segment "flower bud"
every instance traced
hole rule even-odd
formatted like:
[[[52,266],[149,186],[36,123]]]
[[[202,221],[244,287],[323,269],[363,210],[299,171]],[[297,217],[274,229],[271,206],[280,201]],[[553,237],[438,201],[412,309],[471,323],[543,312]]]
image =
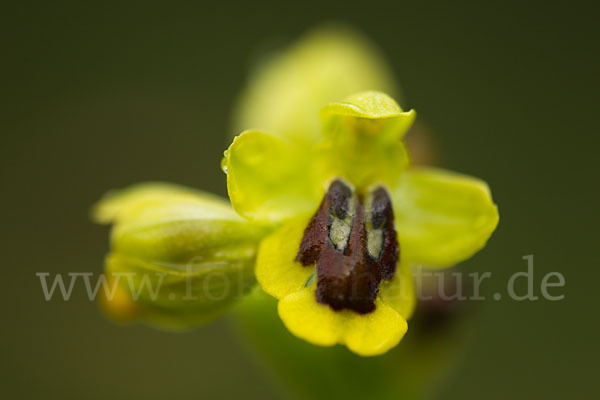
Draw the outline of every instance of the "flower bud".
[[[263,229],[254,226],[236,214],[226,201],[212,195],[165,184],[143,184],[114,194],[110,194],[97,205],[94,213],[97,221],[115,223],[111,235],[111,253],[107,256],[105,271],[109,280],[118,286],[118,299],[104,299],[103,303],[110,315],[129,315],[161,327],[182,328],[194,326],[217,316],[236,300],[244,296],[254,284],[253,270],[257,243],[265,233]],[[124,306],[137,312],[119,312]],[[130,301],[123,301],[123,292]]]

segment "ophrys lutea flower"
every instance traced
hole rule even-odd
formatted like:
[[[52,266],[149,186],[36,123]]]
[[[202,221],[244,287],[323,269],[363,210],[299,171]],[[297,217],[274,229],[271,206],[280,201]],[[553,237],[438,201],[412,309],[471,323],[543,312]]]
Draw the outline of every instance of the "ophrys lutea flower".
[[[384,353],[399,342],[407,330],[407,321],[414,310],[415,298],[410,271],[410,265],[420,264],[436,267],[450,266],[469,257],[483,246],[497,225],[498,215],[487,185],[478,179],[438,169],[409,169],[409,157],[401,138],[416,117],[413,111],[404,112],[393,99],[380,92],[366,92],[349,97],[344,102],[327,105],[321,112],[323,127],[321,136],[279,135],[275,132],[246,131],[234,139],[223,160],[231,203],[236,211],[254,224],[275,227],[273,232],[260,243],[255,268],[256,278],[265,291],[279,299],[278,312],[286,327],[295,335],[312,343],[325,346],[344,344],[355,353],[366,356]]]

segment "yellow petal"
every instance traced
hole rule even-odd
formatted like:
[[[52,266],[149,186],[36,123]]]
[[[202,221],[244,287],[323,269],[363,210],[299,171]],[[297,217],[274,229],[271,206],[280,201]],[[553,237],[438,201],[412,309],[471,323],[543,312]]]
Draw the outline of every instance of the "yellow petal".
[[[348,97],[342,102],[328,104],[321,111],[321,115],[325,129],[325,131],[331,131],[340,118],[349,117],[356,119],[366,119],[376,123],[371,125],[369,130],[376,132],[380,136],[389,136],[396,139],[401,138],[405,134],[412,124],[416,116],[415,110],[404,111],[391,97],[384,93],[375,91],[368,91],[354,94]]]
[[[190,201],[201,203],[207,207],[212,208],[225,209],[230,208],[227,201],[215,195],[190,188],[173,184],[160,182],[147,182],[130,186],[125,189],[109,191],[94,207],[92,211],[92,217],[96,223],[107,224],[120,221],[138,213],[139,209],[144,209],[153,206],[168,203],[173,203]],[[225,212],[231,212],[226,209]]]
[[[398,263],[396,274],[390,281],[381,281],[379,296],[385,304],[391,307],[406,319],[410,319],[414,311],[416,304],[416,297],[413,280],[409,266],[405,263]]]
[[[397,184],[390,188],[392,197],[395,217],[395,224],[404,259],[411,262],[436,267],[446,267],[466,259],[482,248],[498,224],[498,212],[486,183],[476,178],[448,171],[431,168],[416,168],[402,174]]]
[[[315,210],[325,191],[311,149],[258,131],[246,131],[235,138],[226,153],[222,164],[227,174],[227,184],[229,196],[233,207],[237,213],[252,221],[267,224],[277,223],[301,213]]]
[[[280,301],[278,307],[279,314],[286,327],[296,336],[316,345],[325,346],[332,346],[336,344],[343,344],[356,354],[363,356],[373,356],[383,354],[397,345],[407,331],[407,324],[405,319],[392,308],[378,298],[375,303],[377,308],[371,313],[362,315],[351,311],[345,310],[337,312],[332,310],[329,306],[317,303],[314,292],[315,288],[314,284],[287,296]]]
[[[255,273],[257,279],[264,291],[277,298],[281,298],[304,287],[315,268],[303,265],[295,260],[304,231],[311,217],[304,216],[292,220],[284,225],[261,242],[256,260]]]
[[[351,181],[355,185],[363,188],[376,183],[395,184],[411,162],[404,144],[400,139],[415,119],[415,111],[404,112],[392,98],[381,92],[370,91],[356,94],[347,98],[344,102],[330,104],[322,109],[323,130],[327,140],[323,142],[323,147],[329,153],[323,157],[328,170]]]
[[[111,234],[112,238],[112,250],[118,253],[145,260],[158,261],[169,263],[185,264],[194,259],[223,262],[227,260],[236,260],[240,254],[245,254],[249,248],[254,248],[266,232],[237,215],[225,201],[210,203],[201,198],[179,199],[137,207],[116,223]]]

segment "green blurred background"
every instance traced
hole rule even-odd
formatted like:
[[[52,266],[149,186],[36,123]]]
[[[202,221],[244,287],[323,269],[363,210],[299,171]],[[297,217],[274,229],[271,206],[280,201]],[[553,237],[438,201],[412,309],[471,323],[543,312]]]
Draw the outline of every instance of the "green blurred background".
[[[507,299],[477,303],[463,350],[453,368],[435,385],[435,399],[472,399],[587,398],[596,393],[598,368],[597,253],[598,136],[597,107],[599,62],[597,16],[593,7],[575,2],[406,2],[328,3],[304,1],[292,4],[243,2],[215,7],[199,2],[36,2],[5,8],[1,15],[2,45],[2,144],[0,151],[3,214],[1,242],[3,259],[2,388],[7,398],[91,399],[122,398],[287,398],[285,388],[233,331],[227,318],[188,333],[175,334],[138,326],[121,327],[106,320],[78,285],[71,301],[45,301],[35,272],[101,272],[103,257],[108,250],[107,229],[89,222],[89,208],[106,190],[145,180],[166,180],[225,194],[225,179],[218,166],[229,129],[230,110],[254,61],[267,52],[289,43],[319,21],[341,21],[358,28],[382,48],[402,85],[408,107],[415,108],[438,137],[445,167],[487,179],[500,208],[501,223],[485,250],[464,264],[469,270],[492,271],[494,278],[484,285],[484,294],[503,292],[510,275],[527,267],[521,257],[534,254],[537,289],[544,273],[559,270],[566,278],[564,301],[519,302]]]

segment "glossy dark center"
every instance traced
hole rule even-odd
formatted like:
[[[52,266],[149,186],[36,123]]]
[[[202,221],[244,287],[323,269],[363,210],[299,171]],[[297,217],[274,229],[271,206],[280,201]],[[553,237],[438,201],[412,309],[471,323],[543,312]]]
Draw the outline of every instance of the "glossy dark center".
[[[381,281],[391,279],[394,275],[399,256],[399,249],[394,224],[394,217],[391,201],[387,192],[383,187],[378,187],[365,195],[357,195],[350,187],[340,180],[336,180],[331,184],[318,209],[311,219],[305,230],[296,259],[305,266],[316,265],[317,288],[315,293],[318,302],[329,305],[334,310],[348,309],[363,314],[371,312],[375,309],[375,301]]]

